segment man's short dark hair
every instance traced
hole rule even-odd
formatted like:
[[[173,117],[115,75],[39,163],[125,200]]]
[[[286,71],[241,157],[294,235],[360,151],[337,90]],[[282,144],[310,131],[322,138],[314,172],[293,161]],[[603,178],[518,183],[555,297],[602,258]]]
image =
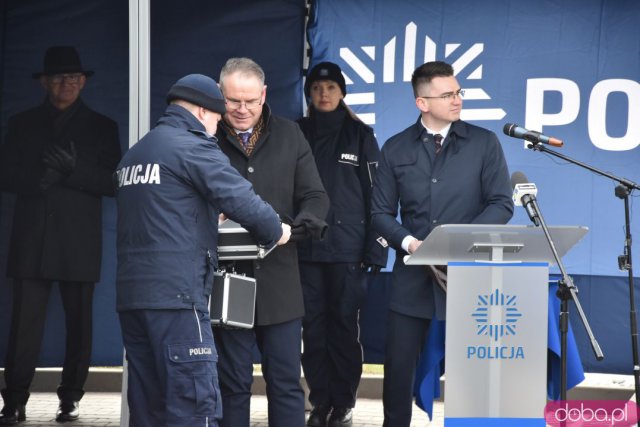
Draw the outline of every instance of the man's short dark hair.
[[[411,81],[415,98],[419,97],[418,88],[424,84],[427,84],[431,82],[434,77],[448,77],[454,75],[453,67],[449,64],[442,61],[431,61],[423,64],[414,70]]]

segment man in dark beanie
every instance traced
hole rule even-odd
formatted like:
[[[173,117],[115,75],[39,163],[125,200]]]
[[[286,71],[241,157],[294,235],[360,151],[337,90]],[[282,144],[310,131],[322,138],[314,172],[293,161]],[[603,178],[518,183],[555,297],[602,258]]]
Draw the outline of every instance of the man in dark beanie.
[[[117,305],[129,370],[127,398],[130,411],[130,425],[138,427],[155,426],[217,426],[222,413],[217,372],[217,354],[210,322],[208,303],[213,284],[213,273],[217,265],[217,224],[221,213],[239,223],[260,243],[268,247],[288,242],[291,227],[281,223],[274,209],[254,193],[251,185],[232,167],[213,136],[226,106],[216,81],[203,75],[193,74],[180,79],[170,89],[166,99],[169,105],[155,127],[128,151],[118,166],[116,195],[118,210],[117,241],[118,264],[117,281]]]
[[[177,81],[170,89],[167,95],[167,102],[170,103],[175,100],[183,100],[195,105],[205,108],[211,112],[218,113],[218,120],[226,111],[224,99],[219,88],[214,80],[203,75],[197,74],[193,74],[184,77]],[[215,130],[211,134],[215,134]]]
[[[66,339],[65,354],[61,382],[57,390],[60,402],[56,417],[59,422],[76,420],[79,415],[78,402],[82,397],[91,359],[93,294],[95,283],[100,280],[102,241],[102,196],[113,196],[112,175],[121,155],[117,126],[114,121],[93,111],[83,103],[80,94],[93,71],[83,69],[77,50],[70,46],[55,46],[46,50],[43,70],[34,74],[47,94],[43,104],[10,118],[5,143],[0,149],[0,189],[14,193],[16,198],[6,273],[13,279],[12,317],[4,371],[5,387],[2,391],[4,406],[0,418],[0,425],[13,425],[25,420],[25,406],[29,397],[29,388],[35,372],[43,336],[47,305],[53,284],[58,283],[65,316]]]

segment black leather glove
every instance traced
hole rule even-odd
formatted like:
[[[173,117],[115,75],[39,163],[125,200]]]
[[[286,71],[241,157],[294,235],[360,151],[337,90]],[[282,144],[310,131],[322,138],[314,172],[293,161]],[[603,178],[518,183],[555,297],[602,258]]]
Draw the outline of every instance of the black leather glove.
[[[43,155],[43,162],[46,167],[54,170],[64,175],[69,175],[75,167],[77,158],[75,148],[73,141],[70,141],[69,149],[67,150],[57,145],[52,145],[46,149]]]
[[[49,168],[47,168],[44,173],[41,179],[40,178],[39,186],[42,191],[45,191],[53,185],[58,183],[64,179],[66,176],[56,170]]]

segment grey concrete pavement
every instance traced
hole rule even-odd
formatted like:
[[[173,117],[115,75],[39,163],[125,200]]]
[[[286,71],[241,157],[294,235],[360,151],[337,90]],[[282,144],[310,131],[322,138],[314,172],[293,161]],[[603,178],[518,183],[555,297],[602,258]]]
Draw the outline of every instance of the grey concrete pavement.
[[[76,421],[62,424],[55,422],[55,413],[58,403],[56,393],[47,393],[37,392],[32,394],[27,406],[27,421],[18,425],[22,427],[48,427],[57,426],[80,427],[115,427],[120,425],[120,416],[121,394],[114,392],[87,392],[80,404],[80,419]],[[358,399],[354,413],[354,427],[381,427],[383,418],[382,401],[374,399]],[[251,402],[251,427],[268,427],[266,397],[262,395],[254,395]],[[434,408],[434,420],[431,424],[425,414],[415,406],[412,427],[440,427],[444,426],[443,407],[442,402],[436,402]]]
[[[114,427],[120,425],[121,392],[122,368],[91,368],[86,387],[87,392],[80,405],[81,418],[75,422],[60,424],[55,422],[55,413],[58,403],[55,391],[60,375],[60,368],[56,369],[38,369],[32,388],[32,394],[27,406],[27,421],[20,424],[20,427],[51,427],[56,426],[81,427]],[[569,391],[569,399],[627,400],[633,395],[634,381],[631,375],[587,374],[587,379],[577,387]],[[362,380],[354,414],[354,427],[381,427],[383,419],[383,411],[381,398],[382,384],[382,376],[365,376]],[[251,413],[251,427],[268,427],[267,402],[264,393],[264,381],[260,375],[255,376]],[[414,406],[412,427],[444,427],[444,404],[438,400],[434,405],[434,419],[430,422],[426,414]],[[0,374],[0,386],[4,385]]]

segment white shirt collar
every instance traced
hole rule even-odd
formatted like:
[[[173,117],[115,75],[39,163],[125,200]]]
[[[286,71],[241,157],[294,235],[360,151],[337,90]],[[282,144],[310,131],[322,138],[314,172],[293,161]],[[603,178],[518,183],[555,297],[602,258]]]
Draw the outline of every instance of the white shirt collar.
[[[236,133],[237,134],[249,132],[249,133],[253,133],[253,127],[250,128],[246,130],[239,130],[234,128],[234,130]]]
[[[421,117],[421,122],[422,126],[426,129],[428,133],[435,135],[435,134],[439,134],[443,136],[443,140],[446,140],[451,126],[451,122],[445,127],[438,131],[435,131],[427,127],[424,122],[422,118]]]

